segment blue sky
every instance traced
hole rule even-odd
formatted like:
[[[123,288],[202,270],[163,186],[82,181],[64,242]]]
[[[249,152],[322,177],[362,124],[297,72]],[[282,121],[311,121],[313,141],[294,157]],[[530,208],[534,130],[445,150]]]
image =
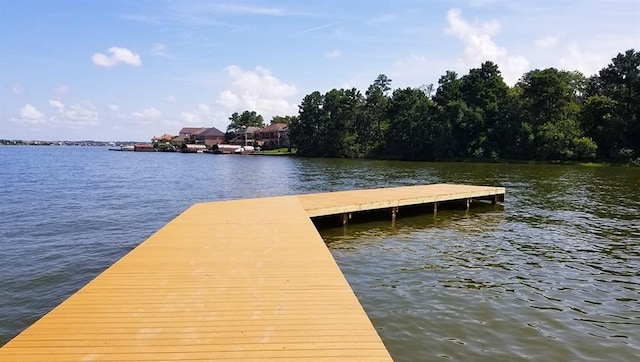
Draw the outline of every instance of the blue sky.
[[[333,88],[355,87],[364,92],[380,72],[390,76],[393,88],[436,84],[440,76],[450,69],[463,75],[486,60],[496,61],[509,85],[530,69],[552,67],[583,72],[587,77],[607,65],[618,52],[640,47],[640,0],[527,1],[509,0],[269,1],[55,0],[0,0],[0,138],[48,140],[145,140],[164,133],[177,134],[181,127],[202,126],[225,129],[231,113],[254,109],[269,121],[272,116],[295,114],[302,97],[315,90],[325,92]]]

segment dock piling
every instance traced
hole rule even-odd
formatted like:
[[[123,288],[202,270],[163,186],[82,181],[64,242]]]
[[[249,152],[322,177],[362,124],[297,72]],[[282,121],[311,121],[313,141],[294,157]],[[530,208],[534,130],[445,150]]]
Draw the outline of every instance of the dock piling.
[[[352,218],[352,214],[350,213],[344,213],[340,215],[340,219],[342,224],[342,226],[348,226],[348,221]]]
[[[392,207],[391,210],[391,214],[392,224],[395,224],[397,217],[398,211],[398,207]]]

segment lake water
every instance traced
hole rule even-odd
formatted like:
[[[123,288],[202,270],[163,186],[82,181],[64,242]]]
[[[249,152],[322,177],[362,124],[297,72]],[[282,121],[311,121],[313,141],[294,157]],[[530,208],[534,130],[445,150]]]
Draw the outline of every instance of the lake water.
[[[204,201],[442,182],[503,186],[508,190],[504,206],[479,206],[466,213],[460,207],[441,211],[437,214],[401,215],[394,226],[388,221],[374,221],[320,231],[395,360],[478,360],[495,361],[534,360],[631,361],[640,355],[640,169],[620,167],[424,163],[186,154],[111,152],[103,148],[65,147],[0,147],[0,345],[5,343],[192,204]]]

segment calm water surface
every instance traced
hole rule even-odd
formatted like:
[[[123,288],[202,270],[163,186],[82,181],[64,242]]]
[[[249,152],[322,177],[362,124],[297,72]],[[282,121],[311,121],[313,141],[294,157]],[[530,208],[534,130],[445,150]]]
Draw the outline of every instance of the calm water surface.
[[[508,188],[505,207],[479,206],[466,213],[458,209],[442,210],[436,215],[402,216],[393,227],[388,221],[369,222],[321,232],[395,360],[537,360],[624,361],[637,360],[640,350],[640,169],[558,166],[451,164],[229,156],[110,152],[103,148],[61,147],[0,147],[0,345],[5,343],[193,203],[204,201],[439,182],[497,185]]]

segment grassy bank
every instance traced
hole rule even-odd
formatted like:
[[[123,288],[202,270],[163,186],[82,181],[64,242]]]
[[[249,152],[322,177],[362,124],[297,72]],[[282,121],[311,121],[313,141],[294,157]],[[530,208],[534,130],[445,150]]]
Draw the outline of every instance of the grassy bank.
[[[296,149],[292,148],[290,153],[288,148],[278,148],[280,149],[266,150],[265,150],[253,153],[255,155],[260,155],[277,156],[281,156],[292,155],[296,154]]]

